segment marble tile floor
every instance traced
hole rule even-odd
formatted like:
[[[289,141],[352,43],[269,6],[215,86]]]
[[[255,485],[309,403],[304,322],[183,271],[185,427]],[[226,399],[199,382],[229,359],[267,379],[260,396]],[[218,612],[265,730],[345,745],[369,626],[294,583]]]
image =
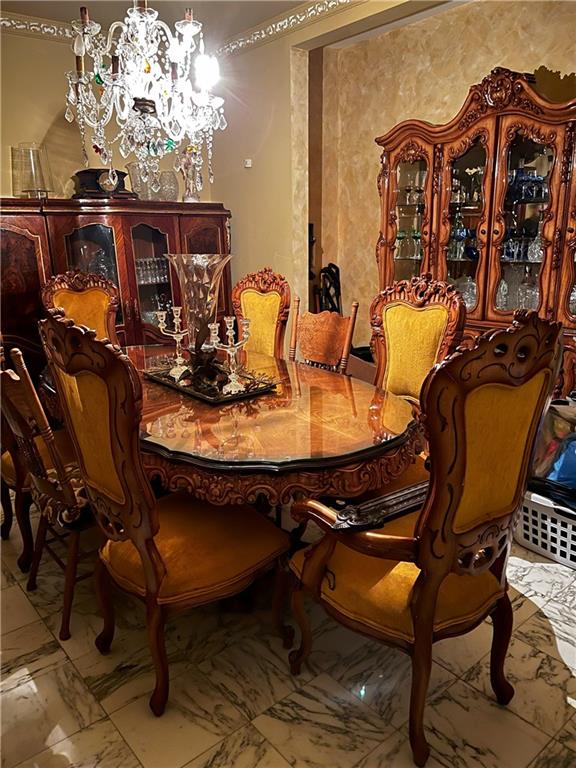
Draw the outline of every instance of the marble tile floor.
[[[249,613],[236,612],[230,604],[214,606],[181,616],[168,625],[167,644],[170,659],[171,689],[166,715],[157,720],[146,706],[154,679],[144,631],[142,606],[122,596],[117,601],[117,632],[110,656],[101,656],[92,643],[101,626],[90,581],[82,583],[74,608],[70,641],[57,640],[63,575],[47,562],[41,568],[38,592],[29,595],[15,561],[21,543],[15,529],[10,541],[2,543],[2,643],[1,668],[2,768],[306,768],[412,768],[407,732],[410,671],[409,657],[339,627],[316,606],[310,606],[316,643],[309,664],[298,679],[289,675],[285,651],[269,626],[266,584],[253,587],[253,610]],[[487,621],[467,636],[436,644],[425,722],[431,747],[430,768],[576,768],[576,572],[515,546],[508,569],[516,621],[506,669],[517,693],[506,709],[493,700],[489,683],[490,625]]]

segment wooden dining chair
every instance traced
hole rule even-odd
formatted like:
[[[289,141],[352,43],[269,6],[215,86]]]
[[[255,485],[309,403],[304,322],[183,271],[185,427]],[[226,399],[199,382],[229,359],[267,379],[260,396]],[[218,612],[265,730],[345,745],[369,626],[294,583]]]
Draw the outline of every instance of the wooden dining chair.
[[[41,290],[43,304],[46,309],[61,307],[68,318],[73,319],[76,324],[85,326],[94,330],[98,338],[107,339],[118,346],[119,342],[116,331],[116,320],[119,303],[119,297],[118,288],[109,280],[96,274],[86,273],[79,271],[69,271],[62,274],[57,275],[48,280]]]
[[[422,383],[433,366],[442,360],[456,348],[461,340],[466,315],[465,304],[460,294],[452,285],[432,279],[432,275],[428,273],[398,282],[378,293],[371,305],[370,312],[372,332],[371,347],[377,366],[375,385],[396,394],[418,400]]]
[[[47,551],[52,558],[65,572],[63,606],[59,638],[65,640],[70,638],[70,620],[75,584],[90,574],[77,578],[77,565],[82,556],[79,549],[80,533],[91,525],[91,516],[71,444],[65,432],[61,430],[59,440],[52,431],[19,349],[13,348],[10,354],[14,368],[0,371],[0,383],[2,390],[2,415],[12,434],[16,450],[26,476],[26,484],[41,515],[37,533],[27,588],[30,592],[36,589],[38,572],[43,553]],[[66,545],[67,551],[65,562],[53,547],[55,543]]]
[[[120,349],[96,339],[95,333],[53,313],[40,324],[40,333],[61,399],[65,417],[78,455],[80,469],[96,519],[107,540],[99,552],[97,571],[97,588],[104,617],[104,626],[95,643],[102,653],[109,652],[114,632],[114,616],[111,594],[112,583],[145,602],[149,645],[156,673],[156,685],[150,700],[150,708],[158,717],[164,712],[169,692],[168,664],[165,647],[164,624],[169,615],[237,594],[251,584],[259,575],[272,568],[289,547],[289,537],[249,505],[216,507],[182,492],[155,499],[143,468],[140,447],[140,427],[142,404],[142,387],[137,371]]]
[[[387,522],[381,531],[337,533],[332,528],[337,513],[315,500],[295,504],[291,515],[301,523],[312,519],[326,533],[318,543],[292,557],[290,567],[296,579],[291,606],[302,633],[300,647],[289,656],[292,673],[298,674],[311,649],[312,636],[303,600],[305,590],[336,620],[352,629],[409,653],[412,659],[412,682],[409,722],[409,732],[415,763],[422,767],[430,754],[423,726],[424,705],[431,669],[433,642],[472,630],[488,616],[492,618],[491,683],[499,704],[508,704],[514,693],[503,672],[512,626],[512,609],[507,593],[506,566],[515,520],[525,490],[529,465],[539,423],[555,382],[561,359],[560,324],[539,319],[536,313],[519,314],[511,329],[485,334],[473,349],[457,352],[428,375],[422,388],[421,407],[430,445],[430,483],[427,497],[420,511]]]
[[[343,317],[334,312],[326,311],[315,314],[306,311],[303,315],[299,315],[300,298],[296,295],[294,304],[289,352],[289,359],[293,362],[296,358],[296,352],[298,348],[305,363],[313,366],[320,367],[343,374],[346,372],[359,303],[353,301],[350,317]]]
[[[239,325],[243,318],[250,318],[250,337],[244,348],[249,352],[257,352],[280,358],[284,357],[284,340],[290,305],[290,290],[287,280],[267,267],[257,272],[249,273],[236,284],[232,290],[232,307]]]

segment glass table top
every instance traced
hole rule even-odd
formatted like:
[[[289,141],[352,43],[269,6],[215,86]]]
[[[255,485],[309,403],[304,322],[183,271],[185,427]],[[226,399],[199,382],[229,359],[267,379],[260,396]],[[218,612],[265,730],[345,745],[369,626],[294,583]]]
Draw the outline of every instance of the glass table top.
[[[277,381],[276,390],[271,393],[222,405],[210,404],[143,378],[142,446],[144,450],[205,466],[215,464],[232,465],[244,470],[252,466],[279,470],[297,467],[325,467],[347,463],[356,456],[364,458],[403,443],[408,425],[413,421],[412,404],[399,396],[379,390],[362,381],[300,363],[285,361],[259,354],[247,354],[246,368],[257,373],[266,373]],[[139,372],[172,363],[171,350],[161,347],[131,347],[126,351]]]

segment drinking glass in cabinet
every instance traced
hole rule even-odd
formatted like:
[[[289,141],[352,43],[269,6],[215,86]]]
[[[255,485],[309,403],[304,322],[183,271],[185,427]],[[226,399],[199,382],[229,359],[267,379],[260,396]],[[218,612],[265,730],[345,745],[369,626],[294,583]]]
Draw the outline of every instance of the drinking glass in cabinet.
[[[501,278],[498,285],[496,297],[496,308],[504,311],[508,309],[508,296],[509,292],[508,285],[505,279]]]
[[[532,268],[526,265],[524,277],[518,289],[518,304],[519,308],[524,309],[537,310],[539,305],[539,289],[536,279],[532,274]]]

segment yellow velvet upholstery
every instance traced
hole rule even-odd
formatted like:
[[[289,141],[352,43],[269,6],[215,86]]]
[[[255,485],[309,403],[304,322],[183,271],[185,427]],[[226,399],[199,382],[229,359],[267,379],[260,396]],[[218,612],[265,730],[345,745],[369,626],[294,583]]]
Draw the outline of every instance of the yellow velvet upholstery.
[[[365,555],[338,543],[327,565],[330,575],[322,580],[321,599],[346,617],[398,639],[410,642],[415,638],[410,607],[414,586],[420,571],[414,563],[392,561]],[[445,578],[439,591],[434,624],[435,631],[444,630],[462,621],[481,617],[484,611],[503,593],[498,580],[487,570],[480,575],[470,576],[451,573]],[[412,536],[419,513],[413,514],[388,523],[382,531],[388,535]],[[291,559],[290,568],[301,578],[305,550],[301,550]]]
[[[213,507],[184,493],[167,496],[158,501],[157,508],[161,524],[155,542],[166,569],[159,593],[158,603],[167,604],[189,600],[197,604],[214,600],[214,592],[230,594],[236,593],[250,583],[256,570],[271,563],[288,548],[288,536],[251,507]],[[140,556],[131,541],[118,542],[108,541],[101,553],[102,560],[117,583],[126,590],[139,595],[145,595],[145,581]]]
[[[263,293],[251,288],[242,291],[240,299],[241,308],[243,317],[250,319],[250,337],[244,348],[246,351],[257,352],[272,356],[274,356],[276,327],[281,300],[280,294],[275,291]]]
[[[76,439],[81,453],[80,459],[84,467],[84,473],[87,484],[108,495],[121,504],[126,500],[113,459],[111,450],[110,411],[108,389],[105,382],[97,375],[84,371],[75,377],[67,374],[55,365],[54,370],[61,382]]]
[[[543,391],[544,379],[549,377],[549,371],[543,370],[519,387],[489,384],[476,388],[467,396],[465,405],[466,463],[463,485],[464,491],[455,516],[454,531],[460,533],[498,516],[498,510],[507,511],[514,497],[531,425]],[[490,435],[490,443],[486,443],[486,435]]]
[[[54,433],[55,446],[64,466],[67,466],[76,463],[76,458],[73,446],[67,433],[65,430],[59,430]],[[15,486],[16,481],[15,469],[12,459],[7,450],[1,455],[1,472],[3,480],[11,487]],[[45,442],[43,438],[37,437],[35,440],[38,452],[43,462],[45,468],[49,470],[53,468],[53,464]]]
[[[73,319],[76,324],[85,326],[95,331],[98,339],[110,338],[106,320],[110,298],[106,292],[100,288],[94,287],[80,292],[66,289],[58,289],[53,296],[54,307],[62,307],[67,318]]]
[[[418,398],[423,381],[436,362],[448,320],[448,308],[440,304],[429,305],[421,308],[402,302],[394,302],[385,306],[382,313],[383,329],[386,347],[386,368],[383,379],[382,388],[396,394]]]

